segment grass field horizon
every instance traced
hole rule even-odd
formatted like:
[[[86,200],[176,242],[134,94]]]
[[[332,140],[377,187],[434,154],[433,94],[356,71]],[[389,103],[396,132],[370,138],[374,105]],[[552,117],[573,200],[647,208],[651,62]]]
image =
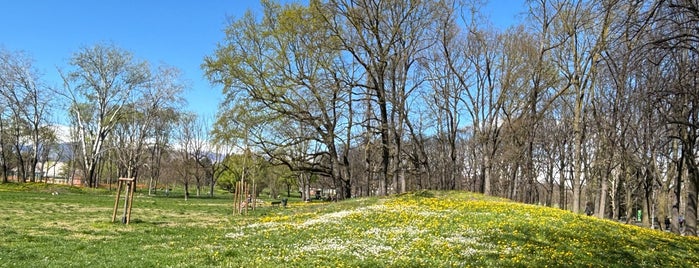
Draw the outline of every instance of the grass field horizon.
[[[467,192],[421,191],[383,198],[371,197],[330,203],[316,202],[291,202],[287,208],[269,206],[269,202],[246,215],[233,215],[231,195],[219,194],[213,198],[191,198],[187,200],[165,195],[149,196],[142,191],[136,193],[130,225],[111,222],[115,193],[102,189],[91,189],[34,183],[20,184],[0,184],[0,267],[311,267],[561,267],[598,266],[611,267],[699,267],[699,239],[595,218],[557,209],[523,204]]]

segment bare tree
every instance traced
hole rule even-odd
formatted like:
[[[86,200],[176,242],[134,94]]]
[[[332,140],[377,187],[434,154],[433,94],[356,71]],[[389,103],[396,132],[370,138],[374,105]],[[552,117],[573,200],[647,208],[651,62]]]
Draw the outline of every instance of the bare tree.
[[[561,5],[559,1],[539,0],[530,0],[529,5],[529,19],[533,30],[531,39],[535,44],[535,48],[528,49],[526,54],[532,56],[526,65],[531,69],[526,75],[527,86],[521,88],[518,92],[523,99],[524,103],[512,103],[515,105],[506,105],[505,119],[513,144],[519,148],[514,151],[514,155],[521,155],[523,159],[521,164],[518,160],[510,173],[517,174],[521,167],[525,183],[517,181],[517,176],[511,176],[512,183],[510,197],[523,201],[532,199],[536,174],[534,168],[535,138],[539,129],[540,120],[553,104],[557,98],[567,90],[567,86],[561,84],[561,79],[551,71],[553,67],[553,50],[561,46],[561,42],[555,42],[554,37],[556,33],[554,27],[557,20],[559,20]],[[518,191],[521,186],[526,191]]]
[[[112,138],[115,142],[114,150],[119,164],[119,176],[126,177],[138,177],[138,170],[144,166],[149,152],[147,146],[156,146],[152,138],[157,130],[158,124],[166,123],[174,124],[174,119],[168,111],[176,111],[183,100],[181,94],[184,89],[179,70],[171,67],[161,66],[156,71],[145,86],[133,92],[131,101],[124,106],[121,117],[114,129],[114,134]]]
[[[11,168],[11,160],[10,156],[11,150],[11,144],[9,135],[7,135],[7,131],[6,113],[8,105],[5,105],[4,101],[0,99],[0,158],[2,169],[2,179],[3,183],[9,182],[9,172]]]
[[[597,65],[601,58],[602,52],[606,47],[611,19],[611,6],[603,5],[602,1],[563,0],[559,1],[551,1],[543,0],[538,2],[532,14],[544,28],[542,41],[552,45],[542,46],[541,53],[547,51],[546,46],[550,49],[552,58],[563,77],[564,85],[553,96],[565,95],[573,99],[572,106],[573,113],[571,122],[574,136],[572,165],[573,169],[571,184],[572,190],[573,212],[577,212],[580,208],[580,194],[585,176],[583,172],[584,160],[587,156],[583,155],[586,144],[585,121],[591,100],[591,92],[597,81]],[[529,115],[530,120],[538,121],[539,114],[546,111],[550,101],[541,108],[536,104],[538,96],[542,89],[535,84],[530,100]],[[529,162],[526,167],[528,182],[530,188],[535,177],[533,162]],[[529,135],[527,154],[530,160],[533,156],[533,135]]]
[[[0,49],[0,93],[11,113],[9,118],[11,123],[10,127],[14,132],[15,150],[20,179],[25,182],[27,178],[34,182],[37,176],[36,169],[43,149],[48,149],[49,145],[44,142],[42,133],[48,125],[48,120],[52,99],[47,87],[40,82],[38,72],[32,65],[32,60],[22,52],[10,52]]]
[[[424,58],[420,60],[421,66],[427,74],[430,91],[425,96],[429,113],[435,120],[436,139],[440,145],[440,158],[435,159],[434,167],[442,167],[439,182],[439,189],[453,189],[459,174],[458,152],[456,151],[458,132],[467,109],[471,119],[474,114],[480,115],[479,111],[480,107],[475,107],[465,100],[467,93],[470,97],[471,86],[473,82],[471,78],[477,75],[472,68],[473,62],[469,61],[469,54],[474,46],[469,46],[470,37],[460,32],[456,22],[457,18],[456,10],[459,7],[455,1],[446,1],[442,4],[448,5],[443,9],[448,12],[439,20],[440,26],[437,33],[437,45],[433,46]],[[408,121],[408,126],[411,131],[412,137],[417,141],[412,124]],[[473,121],[474,125],[479,124],[478,119],[474,117]]]
[[[147,167],[150,172],[148,175],[149,177],[149,195],[156,193],[162,175],[166,175],[162,173],[163,166],[163,162],[167,156],[170,149],[175,130],[177,121],[180,114],[179,111],[171,108],[166,108],[155,111],[157,115],[154,118],[152,135],[150,138],[152,139],[148,147],[149,154],[147,158]]]
[[[652,3],[646,13],[647,15],[640,25],[637,35],[649,35],[645,53],[648,62],[654,64],[659,71],[655,77],[663,85],[658,84],[649,92],[651,97],[659,99],[655,104],[664,116],[664,120],[677,133],[668,136],[680,141],[682,161],[687,172],[686,191],[685,219],[686,223],[685,234],[696,236],[697,210],[697,185],[699,185],[699,169],[697,165],[697,139],[699,139],[699,97],[697,81],[697,75],[699,63],[699,18],[699,3],[692,0],[657,0]],[[679,198],[681,183],[676,183],[676,194]],[[679,202],[675,201],[678,211],[680,206]],[[683,181],[678,177],[678,182]]]
[[[97,169],[104,154],[104,143],[124,114],[122,108],[128,104],[134,91],[146,86],[148,81],[148,66],[143,62],[135,61],[131,53],[111,45],[104,45],[100,44],[92,47],[83,48],[73,56],[70,62],[74,69],[61,74],[64,81],[64,90],[58,93],[65,96],[70,104],[70,113],[75,119],[80,147],[81,159],[88,185],[92,187],[97,187]]]
[[[197,172],[199,168],[195,158],[198,157],[201,149],[198,133],[198,125],[197,116],[193,114],[189,114],[183,115],[179,118],[179,128],[177,128],[175,151],[172,158],[177,164],[175,170],[179,178],[179,181],[184,185],[184,196],[185,200],[188,200],[190,193],[190,187],[192,179],[199,180]],[[200,190],[197,182],[197,192]]]
[[[374,101],[378,110],[377,121],[381,144],[381,174],[379,194],[388,194],[391,182],[395,191],[403,190],[396,185],[397,179],[404,172],[402,149],[403,130],[407,116],[406,105],[412,93],[420,84],[421,80],[416,80],[412,73],[417,66],[416,61],[424,50],[432,45],[429,34],[436,26],[436,18],[442,15],[435,2],[421,1],[332,0],[327,3],[328,12],[325,21],[340,44],[340,49],[350,55],[363,76],[363,80],[357,80],[357,85],[367,90],[369,94],[368,98]]]

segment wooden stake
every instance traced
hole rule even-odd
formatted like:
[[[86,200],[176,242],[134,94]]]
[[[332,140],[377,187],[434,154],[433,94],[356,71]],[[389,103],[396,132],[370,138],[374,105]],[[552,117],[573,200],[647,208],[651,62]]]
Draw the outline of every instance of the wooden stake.
[[[123,183],[123,181],[119,181],[117,193],[115,200],[115,202],[113,212],[112,222],[114,222],[116,220],[116,216],[119,202],[120,195]]]
[[[119,200],[121,196],[121,192],[124,185],[126,185],[126,189],[124,198],[125,198],[124,208],[124,212],[122,218],[123,223],[128,224],[130,221],[131,214],[133,201],[133,196],[135,191],[136,183],[134,178],[119,178],[119,183],[117,191],[117,194],[115,198],[115,203],[112,218],[112,222],[116,221],[116,216],[119,204]]]

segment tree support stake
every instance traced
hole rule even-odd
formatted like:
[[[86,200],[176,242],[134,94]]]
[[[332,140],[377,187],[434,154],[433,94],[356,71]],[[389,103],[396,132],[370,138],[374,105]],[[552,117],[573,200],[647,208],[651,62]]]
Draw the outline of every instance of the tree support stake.
[[[116,194],[112,218],[112,222],[115,222],[121,194],[122,189],[125,184],[126,186],[124,200],[124,209],[121,222],[125,224],[129,224],[131,216],[132,205],[133,201],[133,194],[135,190],[135,178],[119,178],[119,182],[117,192],[117,196]]]

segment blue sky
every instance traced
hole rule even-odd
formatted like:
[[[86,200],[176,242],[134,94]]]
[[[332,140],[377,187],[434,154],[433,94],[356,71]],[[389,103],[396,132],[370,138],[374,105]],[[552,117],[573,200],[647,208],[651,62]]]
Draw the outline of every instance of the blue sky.
[[[229,17],[241,17],[248,8],[259,14],[261,10],[258,0],[123,0],[0,0],[0,46],[12,51],[21,50],[29,54],[35,61],[35,66],[44,74],[43,78],[50,85],[61,85],[56,68],[66,68],[68,59],[80,48],[100,43],[112,43],[133,53],[136,58],[148,61],[155,65],[163,63],[179,68],[192,87],[185,94],[188,104],[187,109],[206,117],[215,115],[218,103],[222,99],[219,86],[210,84],[203,76],[200,66],[205,56],[211,54],[224,36],[223,30]],[[522,0],[491,0],[484,11],[492,18],[496,26],[503,27],[510,24],[524,9]]]

